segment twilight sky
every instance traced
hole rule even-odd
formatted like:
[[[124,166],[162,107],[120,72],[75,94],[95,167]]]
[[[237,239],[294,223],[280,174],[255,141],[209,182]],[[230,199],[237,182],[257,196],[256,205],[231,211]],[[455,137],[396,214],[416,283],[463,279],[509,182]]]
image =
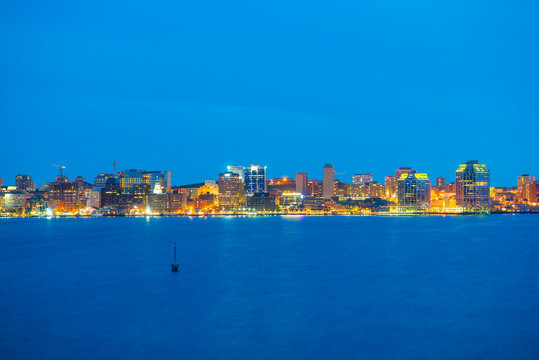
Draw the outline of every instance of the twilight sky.
[[[297,171],[307,171],[310,177],[321,177],[324,163],[333,162],[341,180],[349,181],[353,173],[372,172],[379,181],[400,166],[412,166],[432,178],[445,175],[452,182],[457,165],[468,159],[477,159],[491,170],[492,185],[514,185],[521,172],[539,176],[539,4],[536,0],[366,1],[135,1],[0,1],[0,176],[11,185],[17,172],[30,174],[38,184],[53,180],[56,170],[51,164],[66,164],[69,178],[79,175],[92,179],[99,172],[112,172],[112,160],[122,160],[118,167],[172,171],[173,185],[213,179],[229,164],[267,164],[269,177],[294,176]]]

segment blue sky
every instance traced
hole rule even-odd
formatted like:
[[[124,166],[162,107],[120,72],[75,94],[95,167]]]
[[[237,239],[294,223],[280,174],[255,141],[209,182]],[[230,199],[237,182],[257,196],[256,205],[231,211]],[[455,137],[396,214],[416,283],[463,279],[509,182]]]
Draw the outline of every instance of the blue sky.
[[[267,164],[269,177],[294,176],[297,171],[307,171],[310,177],[321,177],[324,163],[333,162],[341,180],[349,180],[354,173],[373,172],[377,181],[401,166],[412,166],[430,177],[445,176],[452,181],[457,165],[470,158],[488,165],[493,185],[513,185],[521,173],[539,174],[537,136],[539,132],[539,3],[535,1],[370,1],[357,1],[187,2],[111,1],[3,1],[0,5],[0,177],[13,184],[16,173],[30,173],[39,184],[53,179],[56,171],[52,164],[66,164],[66,175],[92,178],[99,172],[111,172],[113,159],[122,161],[119,167],[171,170],[174,185],[213,179],[229,164]]]

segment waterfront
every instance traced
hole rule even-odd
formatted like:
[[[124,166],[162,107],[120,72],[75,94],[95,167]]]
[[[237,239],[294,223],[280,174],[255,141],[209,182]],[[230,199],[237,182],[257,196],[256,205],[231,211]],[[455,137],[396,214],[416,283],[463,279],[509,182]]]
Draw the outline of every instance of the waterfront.
[[[534,359],[538,357],[539,319],[539,250],[536,215],[499,215],[493,216],[340,217],[158,218],[0,219],[0,352],[7,358],[173,358],[305,358],[399,358],[420,359],[505,358]],[[178,244],[179,273],[170,273],[173,240]]]

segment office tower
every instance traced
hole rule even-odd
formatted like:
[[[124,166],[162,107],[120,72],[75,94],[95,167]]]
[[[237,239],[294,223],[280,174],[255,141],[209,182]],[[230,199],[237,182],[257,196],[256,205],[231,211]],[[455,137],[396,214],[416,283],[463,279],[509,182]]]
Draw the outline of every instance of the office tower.
[[[117,204],[121,201],[122,191],[121,185],[115,177],[110,177],[107,181],[105,185],[101,190],[101,207],[111,206]]]
[[[143,177],[143,173],[145,173],[145,170],[135,169],[128,169],[120,172],[119,175],[119,185],[121,189],[122,193],[131,193],[133,185],[145,183]],[[108,178],[107,181],[108,184]]]
[[[266,192],[266,168],[259,165],[255,165],[251,164],[249,167],[245,167],[244,179],[245,183],[245,194],[251,196],[257,193]]]
[[[323,198],[326,199],[331,199],[334,195],[334,187],[335,173],[333,165],[329,164],[326,164],[323,168]]]
[[[334,196],[335,196],[341,201],[343,201],[350,197],[350,184],[342,182],[335,180],[334,183]]]
[[[417,173],[414,169],[409,172],[402,172],[397,182],[398,206],[399,211],[426,211],[430,205],[431,184],[429,179],[425,173]]]
[[[245,193],[244,182],[238,177],[240,176],[236,173],[227,172],[219,175],[219,197],[218,195],[219,207],[222,209],[234,209],[239,208],[244,205],[245,199]]]
[[[479,164],[477,160],[471,160],[459,166],[455,173],[456,201],[456,205],[461,208],[465,212],[475,212],[490,213],[490,173],[484,164]]]
[[[352,183],[358,185],[362,185],[373,182],[373,174],[367,173],[365,174],[357,174],[352,176]]]
[[[133,204],[138,205],[145,207],[147,203],[147,199],[148,195],[152,192],[151,186],[152,185],[148,184],[143,183],[145,184],[137,184],[133,185],[132,190],[132,194]]]
[[[101,208],[101,189],[103,189],[97,186],[93,188],[87,201],[87,205],[88,207],[92,207],[97,209]]]
[[[303,194],[301,195],[306,195],[307,193],[308,176],[306,172],[299,172],[297,173],[296,174],[296,193]]]
[[[233,165],[231,166],[227,166],[227,172],[235,173],[239,176],[240,180],[244,181],[245,169],[243,166],[237,165]]]
[[[146,171],[141,174],[143,183],[151,185],[152,192],[154,192],[157,184],[158,184],[163,192],[170,192],[171,188],[171,172],[165,171]]]
[[[436,180],[436,189],[440,191],[441,191],[445,189],[445,177],[437,177]]]
[[[532,203],[538,202],[537,201],[537,194],[536,189],[537,181],[535,181],[534,177],[530,177],[534,179],[526,180],[523,184],[521,196],[521,200],[525,202]]]
[[[410,167],[401,167],[395,171],[395,177],[396,181],[398,181],[403,173],[409,173],[414,170]]]
[[[518,196],[520,200],[528,200],[530,195],[525,193],[526,185],[527,183],[536,181],[535,180],[535,176],[531,176],[528,174],[524,174],[517,178],[517,188]]]
[[[114,174],[109,174],[101,173],[94,178],[94,185],[99,188],[103,188],[105,186],[106,182],[109,178],[116,178],[118,177]]]
[[[17,191],[34,191],[36,190],[36,186],[33,181],[30,175],[26,175],[20,174],[16,176],[15,182]]]
[[[386,198],[387,200],[391,200],[396,194],[396,190],[397,182],[394,176],[390,175],[389,175],[385,177],[385,192]]]

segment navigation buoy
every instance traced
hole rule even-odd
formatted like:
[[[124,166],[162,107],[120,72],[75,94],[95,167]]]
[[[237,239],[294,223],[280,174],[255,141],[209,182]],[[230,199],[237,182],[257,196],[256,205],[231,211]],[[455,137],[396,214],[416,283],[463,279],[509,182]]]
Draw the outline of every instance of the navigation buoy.
[[[174,272],[178,272],[179,266],[176,259],[176,242],[174,242],[174,261],[171,265],[171,271]]]

